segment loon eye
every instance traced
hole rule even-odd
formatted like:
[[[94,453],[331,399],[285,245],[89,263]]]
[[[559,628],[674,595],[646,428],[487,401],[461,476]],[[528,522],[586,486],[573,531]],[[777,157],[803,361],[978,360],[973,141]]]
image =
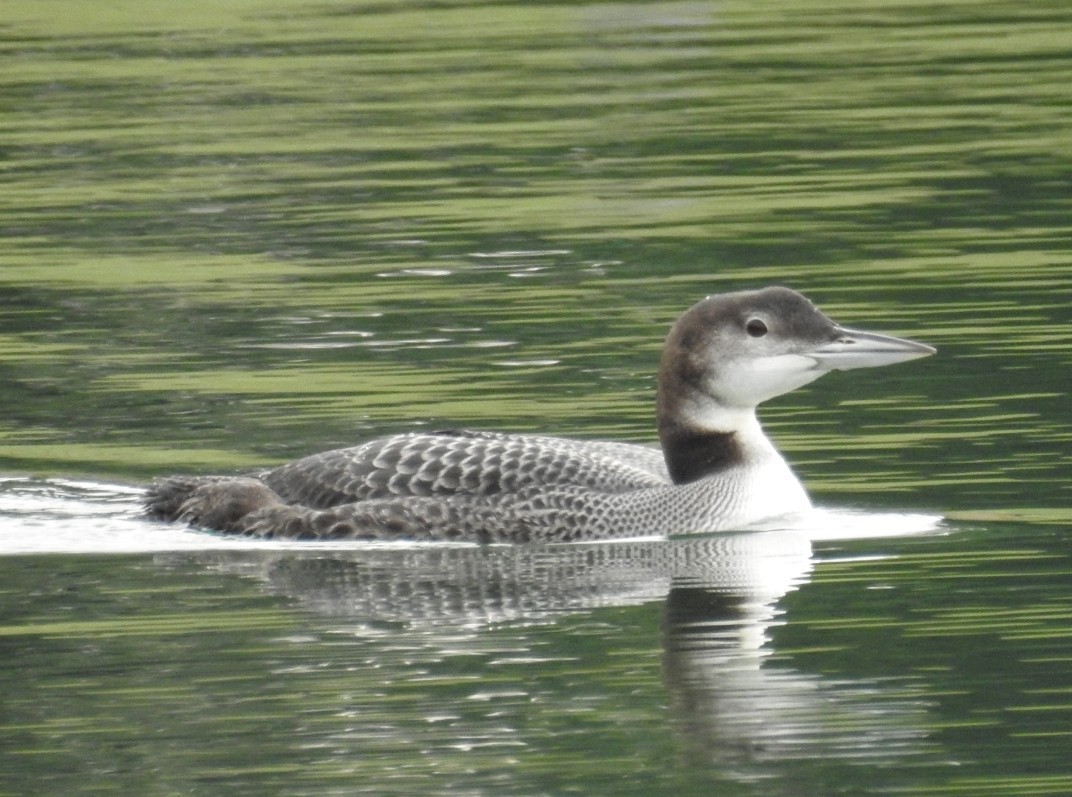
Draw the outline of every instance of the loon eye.
[[[748,334],[753,337],[761,337],[767,333],[768,331],[767,325],[761,320],[757,318],[753,318],[747,322],[745,328]]]

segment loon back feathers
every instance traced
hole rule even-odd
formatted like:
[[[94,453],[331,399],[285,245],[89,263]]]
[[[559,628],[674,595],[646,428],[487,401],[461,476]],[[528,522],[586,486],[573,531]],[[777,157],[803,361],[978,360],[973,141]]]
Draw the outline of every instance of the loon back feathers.
[[[839,327],[800,294],[785,288],[709,296],[682,314],[669,333],[660,364],[656,420],[663,451],[626,443],[575,440],[551,436],[465,431],[403,434],[376,439],[358,446],[320,453],[249,477],[174,477],[157,482],[147,492],[146,507],[151,517],[181,521],[219,531],[268,537],[395,539],[460,539],[480,541],[579,540],[741,528],[770,517],[800,511],[811,505],[802,486],[760,428],[754,409],[761,402],[801,386],[832,370],[883,365],[929,355],[935,350],[920,343]]]
[[[372,440],[358,446],[315,454],[261,474],[260,479],[285,501],[321,509],[348,502],[407,497],[447,496],[462,493],[477,496],[489,496],[542,487],[581,487],[591,491],[617,493],[669,483],[661,452],[644,446],[576,440],[556,437],[459,430],[402,434]]]

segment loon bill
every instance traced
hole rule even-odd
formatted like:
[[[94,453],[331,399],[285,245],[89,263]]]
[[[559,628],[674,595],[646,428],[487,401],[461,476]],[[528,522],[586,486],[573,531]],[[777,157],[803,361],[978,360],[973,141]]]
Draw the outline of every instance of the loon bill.
[[[922,343],[839,327],[799,293],[783,287],[709,296],[685,311],[670,329],[658,372],[657,425],[662,450],[640,445],[534,435],[455,430],[381,437],[357,446],[315,454],[271,470],[240,477],[168,477],[149,487],[145,503],[148,516],[226,533],[292,539],[406,539],[490,542],[575,541],[738,529],[808,509],[811,503],[801,483],[763,432],[755,414],[758,404],[802,386],[830,371],[887,365],[932,355],[935,349]]]

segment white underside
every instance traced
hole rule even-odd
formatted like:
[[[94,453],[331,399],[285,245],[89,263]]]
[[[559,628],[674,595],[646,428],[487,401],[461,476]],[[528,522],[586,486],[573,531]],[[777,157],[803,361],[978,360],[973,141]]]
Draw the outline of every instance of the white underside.
[[[738,511],[742,522],[749,525],[758,521],[808,511],[812,505],[806,490],[786,462],[775,452],[774,457],[765,460],[760,464],[744,470],[740,490],[740,502]]]
[[[731,409],[723,407],[707,407],[705,412],[693,414],[690,419],[698,428],[721,432],[733,432],[743,455],[743,464],[679,489],[694,493],[694,500],[683,500],[682,504],[696,513],[697,530],[727,530],[747,528],[765,520],[806,512],[812,505],[805,489],[790,467],[764,433],[753,409]],[[696,512],[697,504],[705,504],[702,510]]]

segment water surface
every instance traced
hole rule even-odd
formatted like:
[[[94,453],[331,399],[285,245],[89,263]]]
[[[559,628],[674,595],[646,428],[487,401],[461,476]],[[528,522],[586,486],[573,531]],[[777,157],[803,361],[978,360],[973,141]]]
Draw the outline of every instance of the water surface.
[[[1072,14],[1064,3],[581,3],[567,4],[192,2],[176,7],[13,1],[2,13],[0,259],[0,643],[10,664],[0,678],[0,790],[18,794],[98,793],[189,794],[1065,794],[1071,791],[1069,602],[1070,442],[1072,143]],[[763,409],[763,421],[824,510],[811,529],[573,548],[278,546],[231,541],[143,521],[135,486],[166,472],[243,470],[388,431],[465,425],[651,442],[653,375],[665,327],[703,294],[778,283],[803,290],[839,322],[929,341],[940,355],[894,368],[830,376]]]

